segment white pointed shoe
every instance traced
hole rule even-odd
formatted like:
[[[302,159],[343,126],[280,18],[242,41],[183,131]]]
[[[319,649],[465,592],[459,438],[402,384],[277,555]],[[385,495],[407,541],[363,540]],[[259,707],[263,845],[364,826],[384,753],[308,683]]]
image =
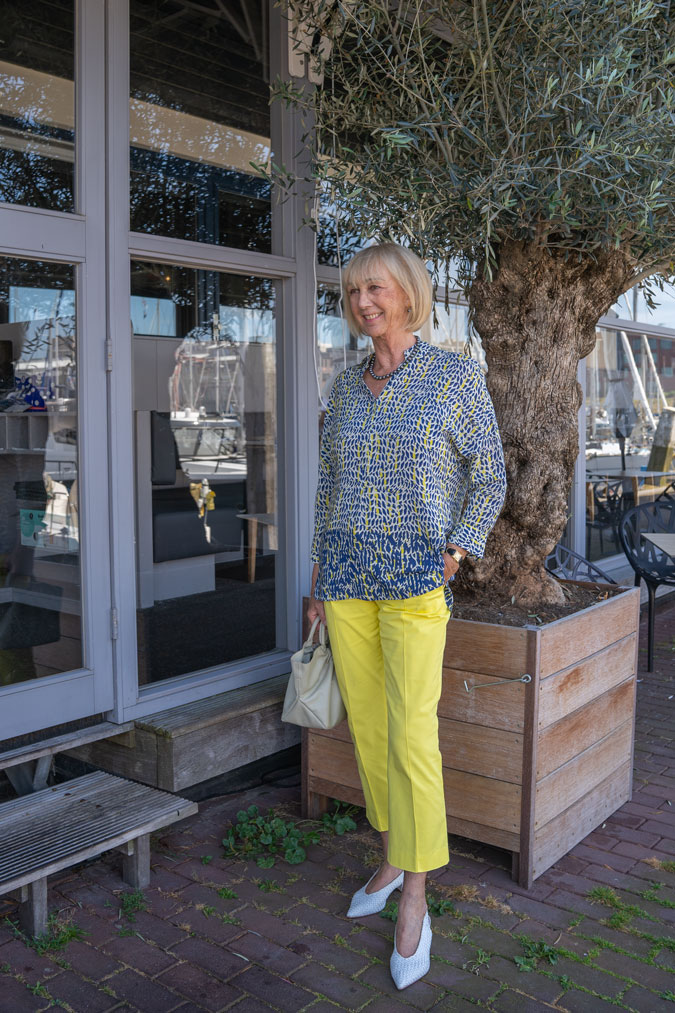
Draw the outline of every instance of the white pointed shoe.
[[[366,884],[353,895],[347,916],[353,918],[371,915],[383,910],[391,893],[402,887],[404,879],[403,871],[391,882],[379,890],[371,893],[366,893],[366,888],[375,877],[379,869],[370,878]]]
[[[391,975],[396,986],[400,990],[407,987],[423,977],[430,969],[430,951],[432,939],[432,934],[428,910],[424,916],[418,946],[414,954],[408,957],[404,957],[399,954],[396,947],[396,931],[394,935],[394,948],[390,961],[390,967]]]

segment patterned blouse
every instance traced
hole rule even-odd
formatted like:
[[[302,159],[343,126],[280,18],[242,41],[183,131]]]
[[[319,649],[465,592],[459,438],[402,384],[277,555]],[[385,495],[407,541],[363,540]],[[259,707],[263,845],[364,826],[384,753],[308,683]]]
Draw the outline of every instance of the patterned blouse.
[[[376,399],[362,380],[366,361],[342,371],[332,386],[322,434],[312,559],[320,567],[315,593],[319,600],[361,599],[366,600],[400,599],[423,594],[444,584],[443,550],[449,541],[477,557],[483,556],[486,539],[502,508],[506,486],[504,459],[493,406],[480,367],[475,361],[419,340],[409,353],[404,368],[391,377]],[[448,609],[452,608],[452,594],[448,585],[444,586]]]

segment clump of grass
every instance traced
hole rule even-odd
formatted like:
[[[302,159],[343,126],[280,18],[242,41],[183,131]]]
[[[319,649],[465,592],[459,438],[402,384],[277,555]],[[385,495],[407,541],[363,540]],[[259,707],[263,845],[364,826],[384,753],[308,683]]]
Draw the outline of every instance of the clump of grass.
[[[40,955],[50,952],[57,952],[65,948],[70,941],[83,939],[87,933],[67,918],[62,918],[55,914],[48,916],[46,933],[31,937],[21,931],[17,923],[8,918],[4,921],[10,927],[14,935]]]
[[[379,916],[392,922],[396,922],[398,914],[398,903],[392,900],[390,900],[379,914]]]
[[[270,879],[266,879],[258,882],[258,889],[266,893],[272,892],[283,893],[284,890],[283,886],[274,880]]]
[[[129,922],[135,922],[135,916],[137,912],[145,911],[148,907],[148,903],[141,889],[128,892],[122,893],[120,897],[120,910],[121,914]]]
[[[522,956],[518,955],[513,958],[520,971],[529,972],[534,971],[541,960],[551,965],[555,965],[562,952],[557,948],[548,944],[543,940],[535,940],[525,935],[519,935],[519,939],[524,951]]]
[[[625,903],[613,889],[605,886],[595,886],[587,894],[588,898],[613,909],[611,916],[603,920],[607,926],[621,931],[627,929],[633,917],[638,917],[649,919],[647,912],[635,905]]]
[[[223,899],[237,899],[237,893],[229,887],[225,886],[218,889],[217,892],[218,896]]]

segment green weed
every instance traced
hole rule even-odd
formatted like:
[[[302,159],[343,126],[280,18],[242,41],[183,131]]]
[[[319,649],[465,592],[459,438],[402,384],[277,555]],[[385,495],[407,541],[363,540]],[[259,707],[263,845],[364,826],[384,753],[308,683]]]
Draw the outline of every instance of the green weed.
[[[237,899],[237,895],[235,891],[230,888],[225,886],[218,889],[217,892],[218,896],[223,899]]]
[[[245,859],[254,859],[260,868],[271,868],[279,857],[291,864],[298,864],[306,860],[306,848],[311,844],[318,843],[322,832],[341,835],[357,827],[350,813],[357,811],[352,807],[346,808],[338,801],[333,812],[324,814],[321,821],[301,821],[307,826],[304,830],[294,822],[275,815],[271,809],[266,815],[261,814],[257,806],[253,805],[246,810],[240,810],[237,814],[235,823],[230,826],[222,842],[228,857],[234,856]]]
[[[148,906],[147,901],[141,889],[128,892],[122,893],[120,897],[120,913],[130,922],[134,922],[136,913],[147,910]]]

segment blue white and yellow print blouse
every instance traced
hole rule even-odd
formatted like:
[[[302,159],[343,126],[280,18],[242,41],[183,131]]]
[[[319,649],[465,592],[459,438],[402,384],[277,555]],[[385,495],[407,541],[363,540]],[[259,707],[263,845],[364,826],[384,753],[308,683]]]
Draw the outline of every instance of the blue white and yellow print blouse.
[[[444,584],[443,550],[449,541],[480,557],[503,504],[506,486],[504,460],[496,419],[480,366],[473,360],[419,340],[401,371],[392,376],[376,399],[363,381],[365,361],[340,373],[332,387],[322,433],[312,558],[320,566],[315,595],[322,600],[360,599],[365,600],[400,599],[423,594]],[[446,601],[452,609],[452,593],[446,584]]]

